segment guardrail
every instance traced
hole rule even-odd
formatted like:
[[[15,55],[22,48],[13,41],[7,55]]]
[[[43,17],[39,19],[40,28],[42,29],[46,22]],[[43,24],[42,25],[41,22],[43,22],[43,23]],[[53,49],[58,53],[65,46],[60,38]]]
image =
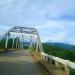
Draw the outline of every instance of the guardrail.
[[[75,70],[75,63],[70,61],[71,60],[65,60],[61,58],[50,55],[47,54],[43,52],[41,52],[42,59],[47,61],[50,62],[51,62],[52,59],[54,64],[58,63],[63,64],[65,68],[69,68],[67,69],[71,68]],[[70,70],[67,70],[67,73],[64,75],[70,75]],[[75,75],[74,73],[73,75]],[[59,65],[60,64],[58,64],[58,65]]]

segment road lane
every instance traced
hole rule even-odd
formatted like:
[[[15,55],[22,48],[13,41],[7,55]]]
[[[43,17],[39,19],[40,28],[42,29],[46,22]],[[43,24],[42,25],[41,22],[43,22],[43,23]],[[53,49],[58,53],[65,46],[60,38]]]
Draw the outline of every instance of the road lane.
[[[15,51],[2,54],[0,54],[0,75],[49,75],[47,71],[45,70],[43,66],[38,64],[34,59],[29,51],[25,51],[21,50],[23,51]]]

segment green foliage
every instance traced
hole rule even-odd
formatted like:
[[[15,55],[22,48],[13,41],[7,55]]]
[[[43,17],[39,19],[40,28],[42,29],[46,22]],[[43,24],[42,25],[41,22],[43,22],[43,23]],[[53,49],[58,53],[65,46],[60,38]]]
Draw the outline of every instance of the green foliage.
[[[63,48],[56,46],[51,45],[43,44],[44,52],[48,54],[62,58],[68,60],[75,61],[75,51],[71,50],[67,50]]]
[[[75,75],[75,69],[73,69],[69,67],[70,71],[70,75]]]
[[[4,49],[5,47],[6,39],[4,39],[0,41],[0,49]],[[7,49],[12,48],[13,43],[13,39],[11,38],[9,38],[7,48],[9,48]],[[14,48],[16,48],[16,44],[17,38],[15,38],[14,41]],[[19,41],[19,37],[18,40],[19,45],[20,44]]]
[[[12,48],[12,39],[11,37],[8,41],[8,48]]]
[[[5,41],[7,40],[4,39],[0,41],[0,49],[3,48],[5,48]]]
[[[29,46],[25,46],[22,48],[26,49],[29,49]]]

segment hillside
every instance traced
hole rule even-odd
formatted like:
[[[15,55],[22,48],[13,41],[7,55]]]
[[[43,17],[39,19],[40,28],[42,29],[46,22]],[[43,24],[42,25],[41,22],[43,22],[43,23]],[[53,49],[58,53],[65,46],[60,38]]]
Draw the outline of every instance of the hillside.
[[[45,44],[53,46],[57,46],[65,49],[66,50],[75,50],[75,46],[74,45],[66,44],[66,43],[54,42],[55,43],[46,42]]]
[[[68,60],[75,61],[75,51],[74,50],[70,50],[66,49],[53,45],[49,45],[45,43],[43,43],[43,46],[45,53],[55,56]]]

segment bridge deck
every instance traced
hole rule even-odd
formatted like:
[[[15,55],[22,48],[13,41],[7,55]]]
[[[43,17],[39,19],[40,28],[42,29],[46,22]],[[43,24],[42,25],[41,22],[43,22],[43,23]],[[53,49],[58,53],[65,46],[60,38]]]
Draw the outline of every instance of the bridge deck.
[[[35,59],[34,59],[29,51],[13,51],[15,52],[10,52],[2,54],[0,54],[0,75],[49,75],[47,71],[45,70],[43,66],[37,63]]]

